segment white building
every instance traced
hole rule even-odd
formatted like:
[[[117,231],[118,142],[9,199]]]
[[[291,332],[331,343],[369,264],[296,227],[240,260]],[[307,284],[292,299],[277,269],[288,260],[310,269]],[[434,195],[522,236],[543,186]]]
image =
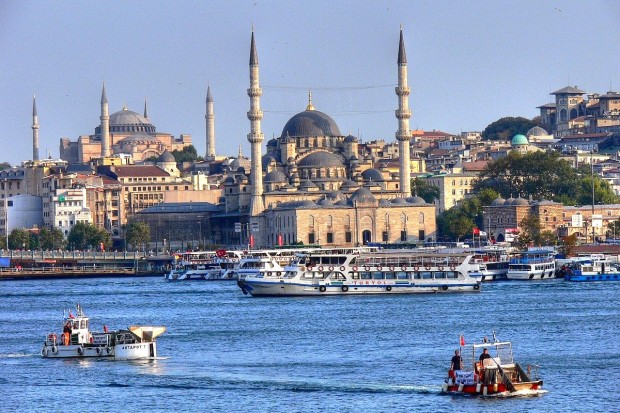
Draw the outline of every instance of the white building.
[[[42,206],[42,197],[24,194],[11,197],[0,203],[0,231],[4,237],[7,233],[7,220],[8,222],[8,231],[9,235],[15,229],[41,227],[43,223]],[[6,211],[5,209],[6,202]]]
[[[52,208],[54,220],[53,227],[62,231],[63,235],[67,236],[73,227],[79,222],[92,223],[92,217],[91,212],[87,205],[86,188],[82,187],[83,188],[61,189],[57,190],[55,195],[52,199]]]

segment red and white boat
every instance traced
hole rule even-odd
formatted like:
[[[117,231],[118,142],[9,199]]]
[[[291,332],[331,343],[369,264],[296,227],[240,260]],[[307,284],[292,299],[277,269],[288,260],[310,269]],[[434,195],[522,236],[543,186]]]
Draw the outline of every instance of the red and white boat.
[[[507,341],[497,341],[493,332],[493,342],[485,340],[481,343],[465,346],[462,338],[461,343],[462,370],[448,370],[448,377],[442,387],[442,392],[446,393],[476,395],[493,395],[503,393],[510,393],[534,391],[542,390],[543,382],[538,376],[538,365],[527,365],[525,369],[513,360],[512,343]],[[487,349],[490,357],[481,360],[480,355]]]

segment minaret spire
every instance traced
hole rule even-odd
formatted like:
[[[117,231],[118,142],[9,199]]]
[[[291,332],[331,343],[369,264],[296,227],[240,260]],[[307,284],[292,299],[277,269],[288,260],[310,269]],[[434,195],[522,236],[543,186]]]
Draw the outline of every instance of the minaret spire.
[[[252,29],[250,57],[249,61],[250,77],[250,86],[247,91],[250,101],[250,109],[247,114],[250,124],[250,133],[246,136],[251,145],[251,170],[250,181],[252,185],[252,189],[250,203],[250,216],[256,216],[260,214],[264,211],[263,189],[262,176],[262,163],[261,144],[265,138],[261,130],[261,121],[263,117],[263,113],[260,107],[260,97],[262,93],[259,80],[259,73],[258,56],[255,43],[254,32]]]
[[[33,111],[32,115],[33,121],[32,125],[33,135],[33,161],[39,160],[39,126],[37,110],[36,105],[36,97],[37,96],[33,95]]]
[[[144,111],[144,115],[143,117],[148,120],[149,118],[147,106],[147,99],[145,96]]]
[[[101,114],[100,118],[101,122],[101,157],[109,157],[111,154],[110,146],[109,125],[109,110],[108,103],[105,86],[105,82],[103,84],[101,102]]]
[[[398,121],[398,130],[396,133],[396,138],[399,144],[400,188],[402,197],[407,197],[411,196],[411,185],[410,146],[411,132],[409,128],[409,120],[411,116],[411,112],[409,108],[408,98],[410,91],[407,80],[407,64],[403,34],[403,29],[401,24],[398,57],[398,84],[395,89],[399,102],[398,109],[394,112]]]
[[[205,116],[206,122],[206,160],[215,160],[215,131],[214,110],[213,99],[211,94],[210,85],[209,85],[207,90],[206,103],[206,112]]]

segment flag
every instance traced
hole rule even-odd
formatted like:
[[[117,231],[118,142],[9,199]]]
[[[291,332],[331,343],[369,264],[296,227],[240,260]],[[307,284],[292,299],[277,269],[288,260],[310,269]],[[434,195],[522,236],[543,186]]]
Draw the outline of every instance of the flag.
[[[474,227],[473,230],[473,234],[476,235],[480,235],[480,229],[476,227]]]
[[[70,319],[74,319],[75,318],[73,314],[72,315],[71,311],[69,311],[69,317]]]
[[[278,234],[277,238],[278,246],[283,246],[283,234]]]
[[[463,335],[461,333],[460,338],[460,346],[465,346],[465,340]]]
[[[254,236],[253,234],[250,234],[249,239],[249,243],[251,248],[255,247],[254,246],[255,241]]]
[[[104,333],[107,333],[108,332],[108,328],[107,325],[103,325],[103,329]]]

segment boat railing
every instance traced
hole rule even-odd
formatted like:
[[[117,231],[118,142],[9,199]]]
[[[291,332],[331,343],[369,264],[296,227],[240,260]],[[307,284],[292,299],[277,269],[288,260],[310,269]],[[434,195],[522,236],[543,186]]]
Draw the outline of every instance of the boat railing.
[[[410,267],[430,267],[445,266],[449,267],[459,265],[462,261],[459,257],[453,256],[440,257],[434,256],[360,256],[357,261],[358,265],[365,266],[376,266],[399,267],[403,266]]]
[[[530,264],[547,263],[552,262],[554,261],[552,257],[538,257],[536,258],[513,258],[510,260],[510,264]]]

